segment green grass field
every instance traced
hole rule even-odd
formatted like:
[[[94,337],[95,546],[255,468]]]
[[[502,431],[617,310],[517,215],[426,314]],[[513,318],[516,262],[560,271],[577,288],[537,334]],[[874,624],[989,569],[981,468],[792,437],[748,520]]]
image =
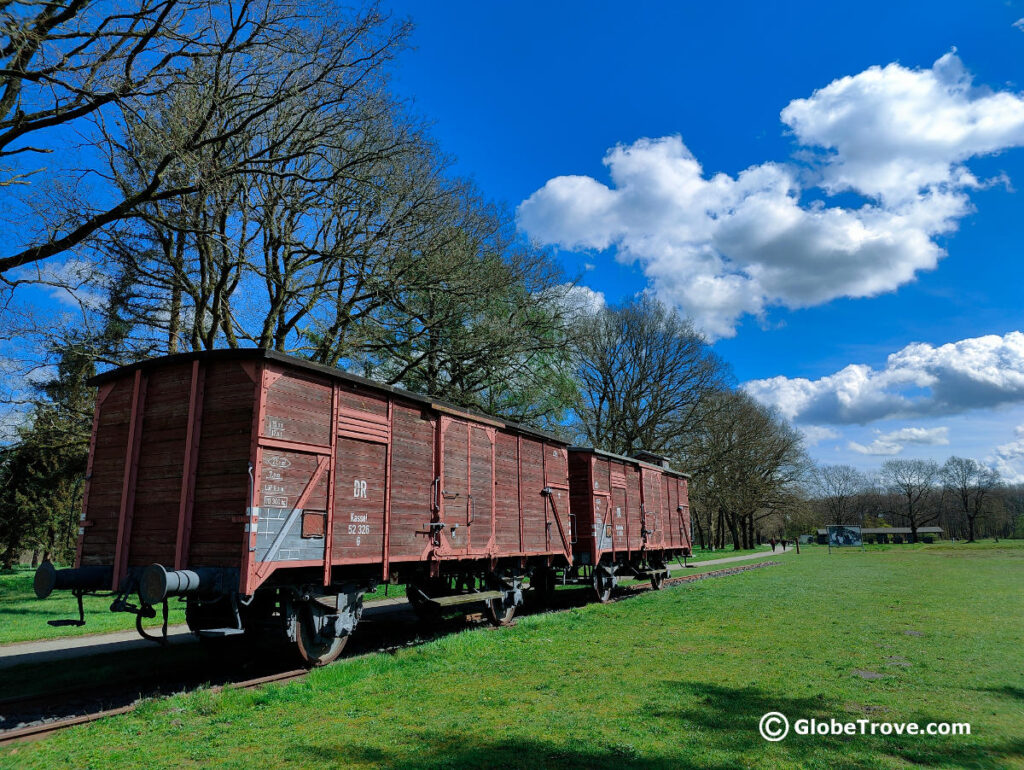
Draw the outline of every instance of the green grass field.
[[[12,767],[170,767],[209,763],[238,767],[292,765],[304,766],[699,767],[724,768],[774,766],[839,767],[1024,767],[1024,543],[910,546],[836,552],[811,547],[776,566],[645,594],[627,601],[523,618],[511,628],[462,632],[418,647],[342,661],[298,683],[217,694],[207,691],[147,702],[133,713],[65,732],[47,741],[8,748],[0,756],[0,765]],[[771,710],[789,717],[890,722],[970,722],[971,736],[790,736],[770,744],[758,735],[758,720]]]

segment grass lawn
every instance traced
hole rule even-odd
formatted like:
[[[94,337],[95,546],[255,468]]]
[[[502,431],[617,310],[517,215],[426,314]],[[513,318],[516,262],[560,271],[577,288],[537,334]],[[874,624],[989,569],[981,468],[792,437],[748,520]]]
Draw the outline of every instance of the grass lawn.
[[[68,731],[46,741],[3,749],[0,765],[14,767],[100,767],[129,764],[162,767],[212,763],[237,767],[293,765],[307,766],[702,767],[804,766],[811,767],[1024,767],[1024,542],[991,544],[885,547],[837,552],[809,548],[776,566],[645,594],[627,601],[523,618],[512,628],[463,632],[414,648],[347,660],[312,673],[306,681],[252,691],[201,692],[148,702],[133,713]],[[758,735],[758,720],[771,710],[790,717],[888,722],[970,722],[971,736],[790,736],[770,744]]]
[[[50,627],[47,620],[78,619],[77,601],[68,591],[56,591],[44,601],[37,600],[33,591],[33,578],[35,570],[29,567],[18,567],[12,572],[0,572],[0,645],[32,640],[57,638],[118,631],[130,631],[135,629],[135,616],[127,613],[112,613],[108,610],[113,598],[85,597],[84,601],[86,626]],[[169,624],[184,623],[184,604],[173,600],[169,604]],[[146,626],[158,627],[163,621],[158,607],[158,617],[147,621]]]

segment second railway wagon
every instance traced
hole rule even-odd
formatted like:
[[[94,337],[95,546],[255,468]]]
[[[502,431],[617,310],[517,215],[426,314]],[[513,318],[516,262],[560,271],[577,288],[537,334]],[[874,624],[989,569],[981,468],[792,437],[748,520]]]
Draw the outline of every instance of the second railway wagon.
[[[669,573],[669,560],[691,555],[692,535],[688,496],[688,475],[672,469],[664,457],[647,452],[628,457],[590,448],[571,447],[569,451],[570,499],[574,523],[574,572],[585,570],[600,601],[608,601],[620,575],[630,575],[649,578],[655,588],[660,588]]]
[[[116,597],[112,608],[136,613],[140,621],[173,596],[185,597],[188,626],[202,636],[226,636],[276,628],[288,635],[309,664],[321,664],[336,658],[360,617],[363,594],[381,582],[404,583],[413,608],[426,612],[477,602],[496,623],[508,620],[521,602],[525,576],[572,565],[567,444],[553,436],[268,350],[229,350],[167,356],[107,372],[92,379],[98,391],[75,569],[57,571],[47,563],[36,574],[36,593],[42,597],[57,587],[81,593],[109,590]]]

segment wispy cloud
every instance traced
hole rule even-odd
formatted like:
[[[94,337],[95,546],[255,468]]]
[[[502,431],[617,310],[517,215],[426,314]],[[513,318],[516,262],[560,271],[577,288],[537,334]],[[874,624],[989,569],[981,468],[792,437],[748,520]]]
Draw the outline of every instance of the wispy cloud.
[[[807,445],[814,446],[825,440],[836,439],[840,437],[840,433],[833,429],[825,426],[815,425],[804,425],[799,427],[804,436]]]
[[[870,444],[866,445],[852,441],[848,443],[848,448],[861,454],[872,455],[896,455],[901,453],[907,444],[939,446],[949,445],[948,427],[929,428],[909,427],[886,433],[875,431],[878,435]]]

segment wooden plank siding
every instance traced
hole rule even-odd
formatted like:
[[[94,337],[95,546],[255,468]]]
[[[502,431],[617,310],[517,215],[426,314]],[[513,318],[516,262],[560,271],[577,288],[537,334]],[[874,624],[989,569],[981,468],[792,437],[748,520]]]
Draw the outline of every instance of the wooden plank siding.
[[[637,460],[586,448],[569,448],[570,493],[577,541],[573,549],[576,563],[591,564],[610,559],[636,560],[644,550],[674,554],[691,547],[687,482],[684,475]],[[647,537],[642,536],[643,522],[641,502],[646,512]]]
[[[181,364],[160,369],[147,375],[147,390],[141,425],[142,432],[136,472],[134,509],[128,554],[128,564],[144,566],[153,563],[174,565],[185,447],[188,432],[189,400],[192,378],[191,365]]]
[[[205,383],[196,462],[194,500],[187,562],[189,566],[213,566],[240,567],[244,540],[244,515],[249,504],[249,465],[255,389],[251,374],[238,362],[226,361],[209,363],[205,369]],[[183,455],[180,460],[184,466],[185,459]]]
[[[102,386],[97,406],[78,563],[114,565],[121,532],[123,564],[128,571],[156,562],[170,568],[212,566],[241,567],[241,592],[251,593],[277,570],[320,565],[326,580],[353,566],[369,567],[385,580],[392,566],[473,559],[478,568],[500,558],[570,558],[569,459],[566,443],[547,435],[273,353],[253,350],[209,352],[165,357],[108,372],[92,380]],[[445,525],[435,543],[431,522]]]

